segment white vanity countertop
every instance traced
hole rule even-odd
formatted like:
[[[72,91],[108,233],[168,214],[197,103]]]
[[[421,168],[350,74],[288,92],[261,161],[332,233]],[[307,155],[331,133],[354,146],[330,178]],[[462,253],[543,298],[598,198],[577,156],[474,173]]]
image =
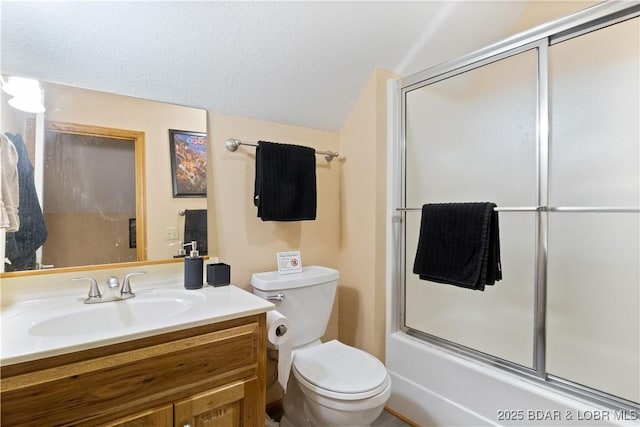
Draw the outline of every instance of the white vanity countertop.
[[[1,335],[0,364],[3,366],[132,340],[266,312],[274,308],[273,304],[233,285],[217,287],[206,286],[197,290],[184,290],[181,280],[165,280],[153,283],[149,282],[139,285],[131,284],[137,297],[121,301],[92,304],[84,304],[85,295],[84,284],[82,290],[71,294],[65,293],[36,298],[16,299],[9,304],[3,304],[1,316]]]

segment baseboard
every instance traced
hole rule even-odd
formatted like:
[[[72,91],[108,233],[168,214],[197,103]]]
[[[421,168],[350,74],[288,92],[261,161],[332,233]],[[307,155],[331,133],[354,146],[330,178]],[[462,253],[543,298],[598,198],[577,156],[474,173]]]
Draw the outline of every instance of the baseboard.
[[[411,427],[420,427],[419,425],[400,413],[392,409],[387,406],[383,409],[387,412],[400,420]]]

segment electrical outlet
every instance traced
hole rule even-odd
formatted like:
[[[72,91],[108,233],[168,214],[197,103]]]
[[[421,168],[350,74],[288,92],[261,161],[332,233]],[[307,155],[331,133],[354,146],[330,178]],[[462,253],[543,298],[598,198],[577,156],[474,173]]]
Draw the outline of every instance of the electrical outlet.
[[[178,238],[178,234],[177,227],[165,227],[165,240],[177,240]]]

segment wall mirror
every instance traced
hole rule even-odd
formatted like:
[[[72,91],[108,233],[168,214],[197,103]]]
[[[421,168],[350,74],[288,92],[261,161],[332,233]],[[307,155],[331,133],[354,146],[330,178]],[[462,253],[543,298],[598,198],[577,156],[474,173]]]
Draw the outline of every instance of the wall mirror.
[[[34,173],[33,181],[46,230],[46,240],[38,247],[43,232],[34,225],[35,232],[17,244],[28,248],[27,260],[5,265],[4,277],[46,269],[58,272],[66,268],[128,262],[166,260],[178,253],[178,244],[184,237],[184,218],[179,212],[194,209],[206,209],[206,198],[173,198],[169,129],[207,133],[207,114],[205,110],[51,83],[41,82],[45,113],[26,113],[11,107],[8,103],[10,96],[2,92],[1,131],[11,139],[18,138],[24,143]],[[9,249],[18,233],[6,233],[1,244],[9,261],[17,255]]]

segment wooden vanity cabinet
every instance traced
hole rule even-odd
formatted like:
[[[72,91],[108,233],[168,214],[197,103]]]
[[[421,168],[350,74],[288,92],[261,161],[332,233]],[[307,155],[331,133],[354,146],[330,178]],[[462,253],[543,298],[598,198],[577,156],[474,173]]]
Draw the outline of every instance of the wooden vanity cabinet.
[[[266,358],[266,318],[265,313],[88,350],[3,367],[1,373],[0,402],[1,426],[51,426],[66,425],[89,426],[132,426],[251,427],[264,425]]]
[[[186,426],[195,427],[238,427],[246,425],[247,421],[243,419],[243,409],[247,399],[251,398],[245,391],[246,381],[240,381],[217,388],[176,402],[172,405],[166,405],[101,425],[105,427],[138,427],[171,426],[182,427]]]
[[[199,394],[190,398],[175,403],[174,408],[174,425],[182,427],[188,425],[192,427],[227,426],[231,426],[235,427],[243,425],[242,416],[246,395],[244,383],[228,384],[223,387]],[[264,413],[263,418],[262,422],[264,422]]]
[[[104,424],[103,427],[143,427],[166,426],[173,426],[173,405],[169,404],[132,415]]]

